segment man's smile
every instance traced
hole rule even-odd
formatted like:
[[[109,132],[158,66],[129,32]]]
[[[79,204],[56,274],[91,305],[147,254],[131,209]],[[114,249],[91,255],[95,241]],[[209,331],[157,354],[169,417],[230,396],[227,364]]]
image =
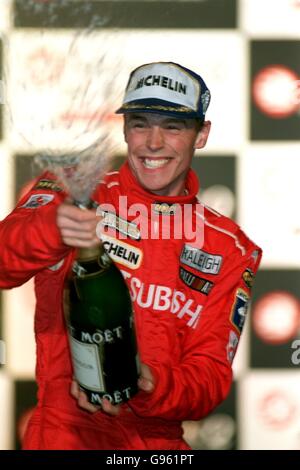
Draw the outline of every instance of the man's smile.
[[[161,168],[168,164],[171,159],[172,158],[162,158],[142,157],[141,160],[146,169],[154,169]]]

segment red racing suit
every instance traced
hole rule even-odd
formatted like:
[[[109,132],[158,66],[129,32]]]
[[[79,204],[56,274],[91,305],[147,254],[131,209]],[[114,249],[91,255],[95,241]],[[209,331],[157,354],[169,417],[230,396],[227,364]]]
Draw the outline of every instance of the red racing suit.
[[[36,376],[38,384],[38,403],[28,426],[23,445],[27,449],[189,449],[183,439],[181,421],[186,420],[198,420],[212,411],[228,394],[232,380],[231,365],[238,343],[249,301],[251,284],[261,258],[261,251],[240,229],[234,222],[197,202],[198,179],[191,169],[187,176],[185,196],[175,197],[161,197],[147,192],[139,186],[126,163],[119,172],[110,172],[92,196],[100,205],[103,217],[99,223],[105,248],[123,273],[129,288],[133,302],[140,360],[151,368],[155,381],[155,390],[151,394],[141,391],[122,407],[118,417],[108,415],[100,411],[93,414],[79,408],[77,401],[69,395],[73,372],[63,312],[63,287],[76,251],[64,244],[56,224],[57,207],[66,196],[50,173],[44,174],[8,217],[0,223],[1,253],[0,288],[11,288],[19,286],[35,275],[36,306],[35,329],[37,348]],[[193,223],[189,233],[183,233],[188,221]],[[201,234],[200,239],[193,237],[193,228]],[[185,207],[189,209],[188,216],[184,212]]]

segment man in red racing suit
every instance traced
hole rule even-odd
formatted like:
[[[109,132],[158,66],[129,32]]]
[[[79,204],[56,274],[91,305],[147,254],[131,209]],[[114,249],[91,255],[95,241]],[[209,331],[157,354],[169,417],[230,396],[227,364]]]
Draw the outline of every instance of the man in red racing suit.
[[[198,420],[210,413],[227,395],[232,381],[231,365],[243,326],[250,296],[251,283],[260,262],[261,251],[232,221],[197,202],[198,180],[192,169],[186,172],[184,178],[184,190],[177,195],[152,191],[142,185],[127,161],[118,172],[109,173],[93,194],[94,201],[100,205],[101,218],[97,219],[104,247],[122,272],[129,288],[134,306],[139,355],[142,363],[148,366],[153,377],[154,389],[149,392],[142,390],[128,402],[120,406],[116,415],[99,410],[92,414],[81,407],[70,393],[73,372],[63,310],[63,293],[64,283],[75,255],[75,248],[67,245],[57,222],[57,214],[66,197],[65,191],[50,173],[45,173],[21,201],[16,208],[0,225],[1,249],[0,288],[14,288],[35,277],[36,304],[35,331],[37,346],[36,374],[38,385],[38,404],[29,423],[23,445],[27,449],[190,449],[182,437],[182,420]],[[168,221],[171,233],[176,223],[180,227],[186,227],[186,208],[190,209],[189,220],[197,231],[197,237],[185,232],[179,237],[164,237],[164,222]],[[141,218],[130,209],[141,203],[145,209]],[[130,141],[131,119],[125,138]],[[140,124],[131,128],[140,135]],[[146,227],[151,228],[151,236],[143,231]],[[156,115],[151,115],[147,129]],[[142,162],[150,168],[153,163]],[[127,207],[119,201],[126,201]]]

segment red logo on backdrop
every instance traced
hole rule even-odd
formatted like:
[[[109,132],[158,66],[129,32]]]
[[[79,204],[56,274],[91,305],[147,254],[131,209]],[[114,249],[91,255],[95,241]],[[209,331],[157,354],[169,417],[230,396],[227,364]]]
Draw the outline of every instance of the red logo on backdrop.
[[[258,408],[259,414],[266,426],[273,428],[282,430],[284,428],[288,428],[296,417],[296,413],[297,409],[295,404],[289,394],[282,390],[275,390],[270,392],[262,398],[259,404]]]
[[[263,342],[273,344],[283,344],[291,340],[297,335],[300,325],[300,303],[298,299],[288,292],[282,291],[274,291],[265,295],[254,305],[253,322],[254,330],[256,334]]]
[[[300,88],[299,83],[300,77],[291,69],[282,65],[269,65],[258,72],[254,78],[253,83],[252,91],[255,104],[263,113],[273,118],[286,118],[296,113],[300,108]]]
[[[78,109],[77,101],[70,94],[68,95],[66,90],[72,90],[72,83],[68,83],[76,75],[76,63],[73,64],[69,57],[63,56],[61,52],[53,48],[45,46],[42,46],[37,48],[29,54],[26,60],[26,67],[29,83],[44,93],[47,93],[47,89],[59,91],[68,100],[73,99],[73,102],[69,104],[69,108],[61,111],[58,116],[58,122],[63,124],[68,128],[73,124],[80,121],[89,123],[96,122],[108,122],[112,124],[122,122],[122,116],[108,110],[101,101],[101,108],[91,100],[85,102],[87,89],[89,85],[90,77],[85,77],[86,83],[82,83],[80,90],[77,86],[76,97],[81,93],[82,100],[79,100],[80,106]],[[77,66],[81,68],[89,66],[79,60]],[[71,65],[73,70],[67,72]],[[76,58],[76,54],[73,54],[73,58]],[[89,74],[88,69],[85,74]],[[115,108],[119,107],[116,104]]]
[[[61,76],[64,69],[65,63],[65,59],[44,47],[41,47],[33,52],[27,59],[27,65],[32,82],[37,86],[45,86],[43,85],[53,84],[59,80]]]

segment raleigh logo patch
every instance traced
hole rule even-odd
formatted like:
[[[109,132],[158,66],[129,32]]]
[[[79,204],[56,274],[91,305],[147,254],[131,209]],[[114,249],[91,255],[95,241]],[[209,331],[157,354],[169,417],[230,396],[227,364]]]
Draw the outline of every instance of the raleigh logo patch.
[[[100,214],[104,217],[101,221],[101,225],[105,227],[110,227],[115,229],[121,233],[131,238],[139,241],[141,237],[140,232],[136,224],[128,221],[118,216],[112,212],[104,212],[104,211]]]
[[[231,315],[231,321],[235,327],[236,327],[239,333],[241,333],[245,322],[248,307],[249,301],[249,297],[245,291],[241,289],[238,289],[236,293],[236,297],[232,308]]]
[[[102,233],[101,238],[103,242],[103,245],[107,253],[114,261],[132,269],[138,269],[141,263],[143,254],[141,250],[126,243],[117,239],[108,236]]]
[[[33,189],[43,189],[55,191],[57,192],[62,191],[62,188],[53,180],[46,179],[42,179],[37,182]]]
[[[199,271],[204,273],[211,274],[215,275],[219,273],[221,268],[223,257],[220,255],[216,255],[208,253],[200,249],[195,248],[185,244],[181,253],[180,260],[182,263]]]
[[[176,211],[177,204],[170,204],[166,202],[156,202],[152,205],[154,213],[158,214],[167,215],[175,215]]]
[[[24,208],[26,208],[35,209],[41,206],[47,205],[50,202],[54,199],[54,196],[50,194],[35,194],[30,196],[28,200],[21,206],[19,207]]]
[[[214,285],[213,283],[205,279],[199,277],[187,270],[182,267],[180,267],[180,277],[183,282],[189,287],[202,293],[206,295],[208,295]]]

